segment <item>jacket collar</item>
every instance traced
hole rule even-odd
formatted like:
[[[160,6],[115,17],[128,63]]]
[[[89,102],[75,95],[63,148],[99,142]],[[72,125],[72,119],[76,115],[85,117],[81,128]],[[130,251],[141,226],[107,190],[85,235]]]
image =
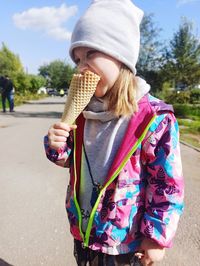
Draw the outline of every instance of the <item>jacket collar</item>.
[[[105,179],[105,183],[109,180],[117,169],[121,164],[126,156],[131,150],[143,133],[147,126],[149,124],[155,113],[151,107],[151,106],[148,100],[148,96],[144,96],[138,103],[139,107],[139,112],[135,113],[131,118],[126,132],[123,140],[115,158],[109,172],[106,181]],[[76,166],[77,178],[79,181],[80,175],[82,150],[83,136],[84,129],[85,119],[81,113],[76,122],[78,126],[76,132]]]

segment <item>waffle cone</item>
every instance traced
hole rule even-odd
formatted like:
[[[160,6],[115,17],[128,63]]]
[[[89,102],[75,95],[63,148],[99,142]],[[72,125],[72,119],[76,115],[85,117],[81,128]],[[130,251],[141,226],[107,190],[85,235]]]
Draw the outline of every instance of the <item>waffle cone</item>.
[[[85,108],[88,104],[96,89],[97,83],[99,82],[100,78],[99,76],[89,71],[88,71],[83,74],[74,74],[71,81],[70,85],[67,99],[65,105],[64,111],[62,116],[61,121],[62,122],[68,123],[69,125],[73,124],[76,119],[79,115]]]

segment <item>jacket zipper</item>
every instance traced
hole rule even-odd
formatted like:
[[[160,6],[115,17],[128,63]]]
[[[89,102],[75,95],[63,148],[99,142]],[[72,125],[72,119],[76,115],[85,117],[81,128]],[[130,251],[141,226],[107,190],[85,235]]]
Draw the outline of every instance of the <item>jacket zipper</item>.
[[[76,208],[78,213],[78,217],[79,229],[81,236],[83,240],[83,243],[85,238],[83,231],[82,233],[82,217],[80,207],[78,201],[77,202],[76,191],[77,176],[76,167],[76,130],[74,130],[74,152],[73,156],[74,162],[74,179],[75,177],[74,186],[74,200]]]
[[[144,138],[148,130],[155,119],[156,117],[156,115],[154,115],[150,121],[140,137],[128,154],[107,183],[104,186],[100,191],[99,195],[95,203],[91,212],[86,231],[85,235],[83,234],[81,225],[82,223],[82,218],[80,209],[76,196],[76,190],[74,193],[74,199],[76,207],[78,212],[79,220],[79,227],[80,233],[83,239],[83,247],[88,247],[89,245],[89,240],[93,222],[95,213],[102,195],[108,186],[113,182],[125,165],[137,148]],[[75,181],[74,190],[76,187],[77,178],[76,167],[73,168],[75,168]],[[74,141],[74,146],[76,150],[76,141]],[[75,166],[76,166],[75,161],[75,155],[74,157],[74,166]]]

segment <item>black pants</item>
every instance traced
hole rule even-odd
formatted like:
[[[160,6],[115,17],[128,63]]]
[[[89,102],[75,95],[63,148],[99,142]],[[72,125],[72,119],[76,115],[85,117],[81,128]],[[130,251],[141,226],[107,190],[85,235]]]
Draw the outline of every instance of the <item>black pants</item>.
[[[6,99],[8,100],[9,108],[11,113],[14,109],[14,95],[12,91],[10,92],[2,93],[2,102],[3,112],[6,112]]]
[[[123,254],[119,255],[110,255],[95,251],[92,250],[88,248],[83,248],[81,242],[77,240],[74,240],[74,255],[78,266],[140,266],[142,265],[140,261],[137,257],[135,257],[134,253]]]

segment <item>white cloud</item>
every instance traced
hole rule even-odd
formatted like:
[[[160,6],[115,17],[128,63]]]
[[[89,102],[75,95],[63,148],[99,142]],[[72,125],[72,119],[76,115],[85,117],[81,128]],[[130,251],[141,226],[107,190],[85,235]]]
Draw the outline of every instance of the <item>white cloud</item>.
[[[180,6],[194,2],[199,2],[200,0],[177,0],[177,6],[179,7]]]
[[[41,31],[50,36],[58,40],[69,40],[71,35],[71,33],[62,25],[67,22],[68,19],[76,14],[77,10],[77,6],[73,6],[67,7],[66,4],[62,4],[59,8],[53,7],[31,8],[21,13],[17,13],[13,15],[13,19],[15,26],[23,30],[28,30],[28,29],[32,30]]]

